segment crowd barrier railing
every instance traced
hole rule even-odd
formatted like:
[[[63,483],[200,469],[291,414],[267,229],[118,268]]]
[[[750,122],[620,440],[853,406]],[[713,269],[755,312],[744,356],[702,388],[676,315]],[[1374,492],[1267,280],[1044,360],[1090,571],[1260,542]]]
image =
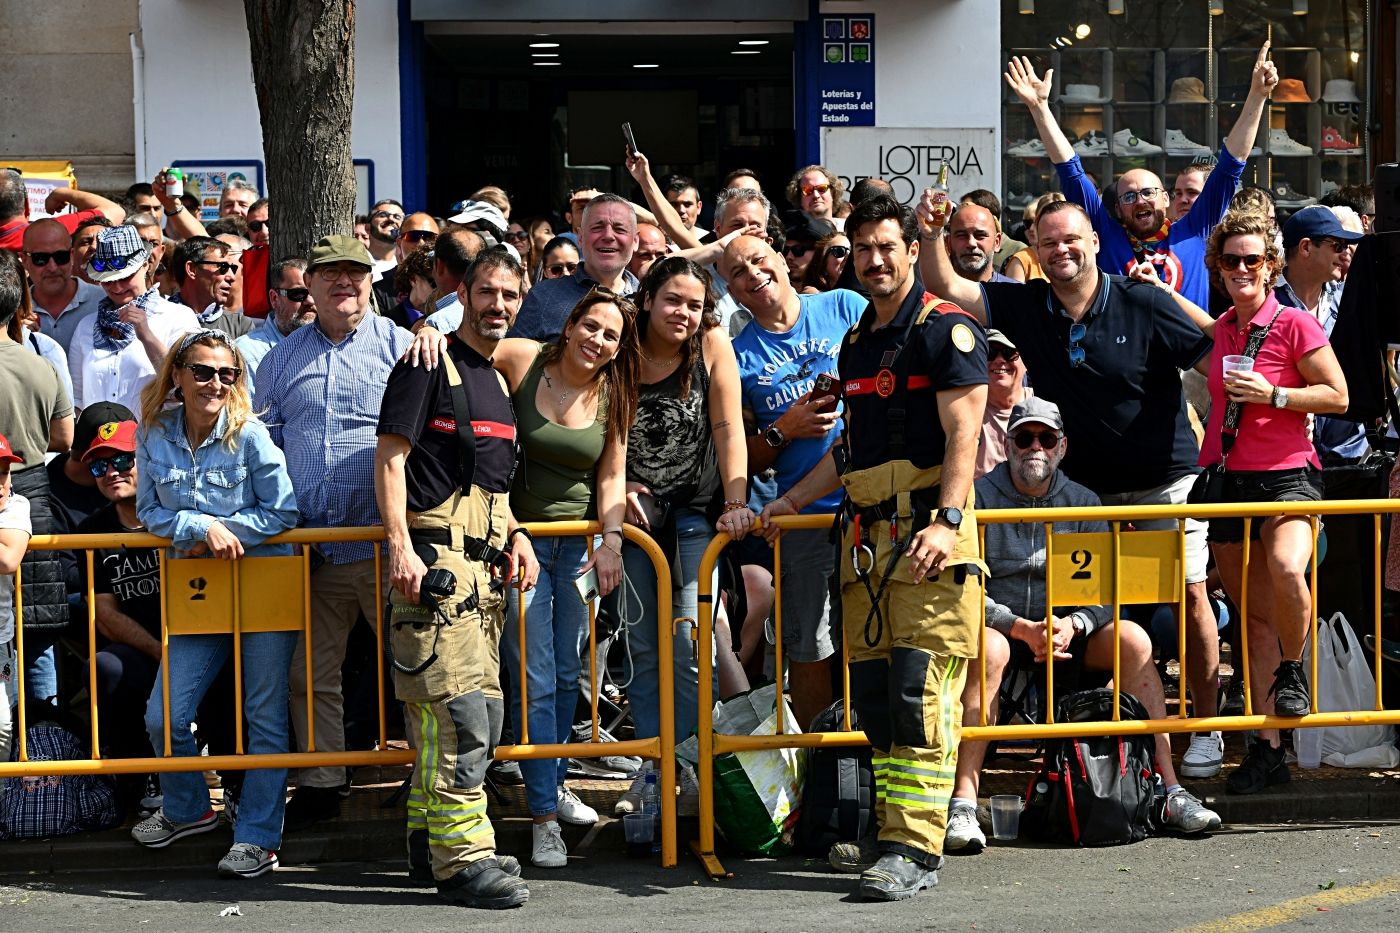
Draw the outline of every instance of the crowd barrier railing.
[[[286,557],[244,557],[235,561],[167,557],[168,539],[142,532],[95,535],[41,535],[31,538],[29,551],[74,551],[86,565],[88,699],[90,758],[82,760],[30,760],[27,745],[27,701],[24,682],[25,634],[23,625],[16,623],[16,762],[0,762],[0,777],[319,767],[413,764],[413,748],[391,748],[387,737],[384,651],[377,650],[378,741],[376,749],[330,752],[315,750],[313,642],[310,607],[311,569],[310,548]],[[169,636],[188,634],[233,634],[235,753],[230,755],[171,756],[169,679],[161,677],[164,730],[162,756],[138,758],[102,758],[96,660],[98,631],[93,568],[96,549],[157,548],[162,606],[161,670],[168,669]],[[305,640],[307,695],[307,751],[248,755],[243,748],[242,632],[299,631]],[[654,738],[606,743],[598,741],[598,697],[595,689],[592,707],[592,741],[566,744],[530,744],[526,714],[519,725],[520,743],[498,748],[497,758],[515,760],[564,757],[641,756],[659,761],[662,865],[673,867],[677,860],[672,649],[671,638],[659,638],[660,735]],[[624,527],[626,538],[645,551],[656,569],[658,626],[671,626],[671,574],[661,548],[645,533],[630,525]],[[298,545],[383,541],[382,527],[296,529],[274,537],[269,542]],[[596,535],[602,530],[598,522],[556,522],[525,525],[535,537]],[[383,646],[387,595],[382,588],[382,552],[375,548],[376,610],[374,624],[376,645]],[[529,706],[523,660],[527,650],[522,601],[518,621],[523,649],[519,681],[523,711]],[[15,573],[16,620],[23,619],[23,567]],[[589,625],[591,683],[598,684],[593,624]]]
[[[985,613],[979,636],[980,724],[962,728],[962,738],[973,740],[1043,740],[1056,737],[1170,733],[1400,723],[1400,712],[1383,706],[1381,649],[1382,515],[1400,512],[1400,499],[1279,503],[1171,505],[976,510],[983,551],[987,524],[1035,522],[1045,526],[1047,580],[1045,617],[1048,622],[1056,605],[1110,605],[1116,634],[1112,674],[1115,705],[1114,720],[1098,723],[1055,723],[1054,665],[1045,664],[1045,723],[997,725],[986,722],[988,689],[985,656]],[[1239,716],[1191,716],[1186,708],[1188,661],[1185,597],[1186,519],[1244,518],[1243,567],[1239,617],[1248,619],[1250,532],[1253,523],[1277,516],[1306,516],[1311,520],[1312,544],[1309,641],[1311,648],[1310,684],[1317,684],[1317,537],[1326,515],[1359,515],[1373,516],[1375,599],[1375,700],[1373,709],[1318,712],[1316,690],[1312,690],[1312,712],[1300,718],[1254,713],[1255,699],[1250,688],[1248,638],[1242,636],[1239,663],[1245,688],[1245,713]],[[713,567],[730,538],[718,534],[706,549],[699,571],[699,712],[698,729],[699,838],[689,844],[711,878],[728,876],[715,853],[714,758],[720,754],[748,750],[856,746],[869,744],[864,732],[851,729],[849,657],[844,636],[840,651],[845,730],[832,732],[784,734],[784,706],[776,707],[776,734],[743,736],[714,732],[711,657],[714,635]],[[1180,703],[1178,714],[1161,720],[1121,720],[1117,711],[1121,665],[1121,609],[1128,605],[1162,603],[1177,605]],[[774,548],[774,649],[778,682],[782,682],[784,668],[780,536]],[[834,518],[828,515],[779,516],[774,523],[784,530],[830,528]],[[1108,533],[1053,534],[1056,521],[1107,521]],[[1124,525],[1152,520],[1175,520],[1176,530],[1140,532]]]

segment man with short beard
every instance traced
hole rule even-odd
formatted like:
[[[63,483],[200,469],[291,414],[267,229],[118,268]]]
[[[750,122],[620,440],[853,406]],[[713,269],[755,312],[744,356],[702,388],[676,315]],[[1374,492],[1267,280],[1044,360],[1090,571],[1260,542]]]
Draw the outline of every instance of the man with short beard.
[[[376,281],[384,273],[396,265],[394,250],[398,237],[399,229],[405,220],[405,210],[402,204],[392,199],[384,199],[373,205],[370,215],[370,222],[368,230],[370,239],[369,250],[373,258],[373,270]]]
[[[1058,404],[1066,426],[1077,440],[1063,462],[1066,475],[1097,493],[1106,505],[1185,504],[1196,474],[1199,451],[1187,412],[1180,374],[1181,369],[1206,370],[1212,343],[1166,288],[1103,273],[1095,263],[1099,240],[1083,208],[1069,201],[1047,204],[1036,219],[1036,253],[1048,278],[1023,284],[973,283],[955,274],[946,250],[935,248],[942,233],[935,205],[941,196],[927,188],[918,208],[928,248],[919,254],[925,283],[1013,340],[1035,378],[1037,396]],[[1206,525],[1187,518],[1185,572],[1187,615],[1188,674],[1196,716],[1216,714],[1219,660],[1218,630],[1205,588],[1207,562]],[[1186,777],[1208,777],[1219,772],[1224,751],[1220,732],[1195,736],[1181,764]],[[1178,529],[1176,519],[1138,521],[1138,529]]]
[[[945,241],[947,250],[958,274],[969,281],[980,282],[1014,282],[1014,280],[997,272],[993,264],[993,258],[1000,248],[1002,236],[998,222],[990,211],[974,203],[964,202],[958,208],[949,224],[949,234]]]
[[[234,340],[254,330],[256,326],[254,321],[231,309],[241,253],[228,243],[211,237],[195,236],[181,242],[174,257],[176,277],[180,283],[179,300],[194,313],[204,327],[220,330]]]
[[[1139,699],[1153,719],[1166,718],[1163,687],[1154,665],[1151,640],[1145,631],[1130,620],[1119,619],[1117,635],[1109,606],[1057,606],[1049,627],[1044,617],[1046,600],[1045,531],[1043,522],[987,524],[984,545],[990,576],[986,584],[986,694],[989,704],[987,722],[996,722],[999,685],[1008,662],[1021,669],[1054,661],[1079,659],[1087,670],[1114,671],[1114,638],[1120,639],[1121,688]],[[1101,502],[1092,491],[1064,477],[1057,468],[1069,445],[1057,405],[1032,397],[1011,411],[1009,458],[975,483],[977,507],[996,509],[1095,507]],[[978,853],[987,844],[976,818],[978,784],[987,746],[985,741],[962,740],[958,748],[957,775],[950,807],[945,849]],[[1158,767],[1167,790],[1159,823],[1184,833],[1200,833],[1220,827],[1220,818],[1177,782],[1167,733],[1155,736]],[[963,726],[979,724],[983,686],[975,664],[962,694]],[[1054,523],[1054,535],[1109,531],[1107,523],[1099,520]],[[1068,674],[1057,670],[1057,684]]]

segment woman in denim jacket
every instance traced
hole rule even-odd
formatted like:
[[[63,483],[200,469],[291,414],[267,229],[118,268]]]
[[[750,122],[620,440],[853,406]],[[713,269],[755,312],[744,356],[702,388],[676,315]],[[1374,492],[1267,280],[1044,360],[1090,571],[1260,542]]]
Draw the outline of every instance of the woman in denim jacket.
[[[253,415],[242,357],[221,331],[205,330],[188,334],[168,352],[158,376],[143,392],[138,451],[138,514],[151,533],[172,539],[172,556],[226,559],[291,554],[290,546],[265,544],[267,538],[294,527],[299,516],[282,452],[272,443],[267,430]],[[288,745],[288,669],[297,638],[295,631],[245,632],[241,638],[244,713],[250,754],[286,752]],[[287,769],[248,770],[240,796],[233,845],[218,867],[221,874],[254,877],[276,868],[282,831]],[[168,647],[171,749],[174,755],[198,755],[189,725],[204,695],[234,649],[231,634],[170,636]],[[148,847],[162,847],[181,837],[214,829],[218,822],[201,772],[189,771],[162,775],[163,807],[132,830],[133,839]],[[164,747],[162,687],[158,679],[147,708],[146,723],[154,747]],[[177,407],[165,409],[172,386]]]

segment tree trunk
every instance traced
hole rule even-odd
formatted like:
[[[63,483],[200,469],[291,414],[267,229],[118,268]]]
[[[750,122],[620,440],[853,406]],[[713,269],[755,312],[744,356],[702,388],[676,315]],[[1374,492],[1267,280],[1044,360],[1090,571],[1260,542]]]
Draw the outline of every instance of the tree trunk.
[[[352,233],[356,191],[351,148],[351,134],[354,70],[355,0],[244,0],[251,50],[252,68],[261,120],[270,208],[271,257],[306,256],[314,243],[324,235]]]

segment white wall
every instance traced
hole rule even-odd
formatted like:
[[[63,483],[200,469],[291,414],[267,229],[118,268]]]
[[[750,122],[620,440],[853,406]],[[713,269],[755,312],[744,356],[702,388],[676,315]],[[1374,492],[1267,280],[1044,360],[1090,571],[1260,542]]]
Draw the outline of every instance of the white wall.
[[[140,39],[145,51],[145,84],[146,164],[136,169],[144,181],[171,161],[264,159],[261,126],[254,92],[249,45],[243,3],[238,0],[140,0]],[[352,157],[374,160],[376,197],[399,197],[401,186],[397,4],[385,1],[356,4],[355,80]]]

